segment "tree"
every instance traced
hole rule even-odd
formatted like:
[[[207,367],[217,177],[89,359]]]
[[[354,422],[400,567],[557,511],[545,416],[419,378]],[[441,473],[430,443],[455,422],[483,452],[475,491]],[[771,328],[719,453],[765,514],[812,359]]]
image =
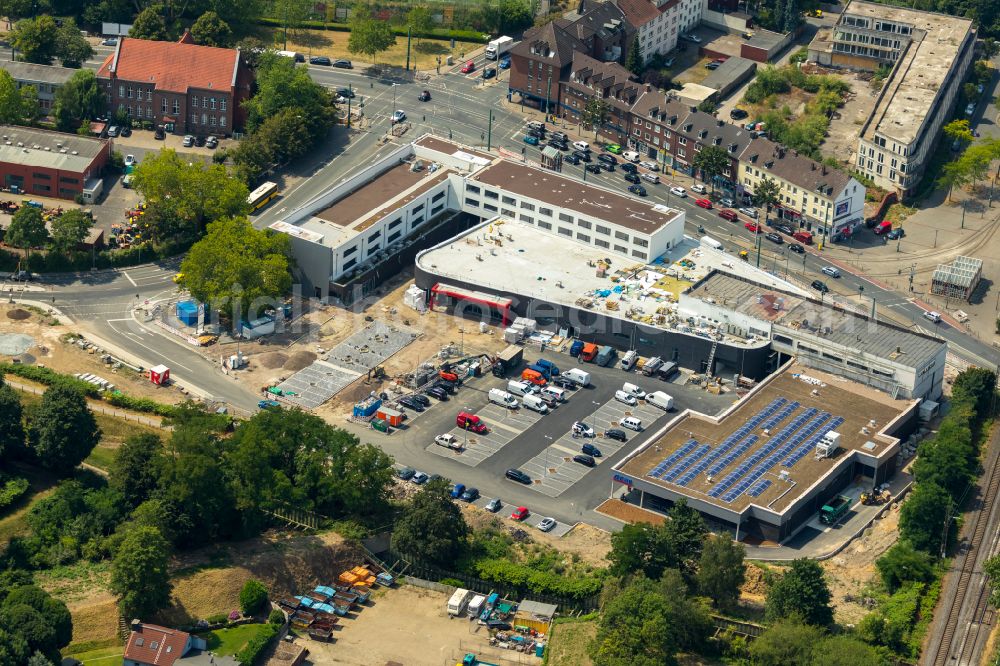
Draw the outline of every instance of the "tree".
[[[162,14],[162,5],[151,5],[142,10],[136,16],[129,31],[128,36],[132,38],[159,41],[169,40],[169,36],[166,22]]]
[[[26,18],[17,22],[10,34],[9,40],[13,48],[20,52],[20,59],[26,62],[50,65],[59,51],[59,31],[54,19],[48,15],[44,14],[33,18]]]
[[[77,248],[87,237],[94,223],[93,219],[79,209],[70,209],[51,222],[52,231],[51,240],[54,249],[63,252],[68,252]]]
[[[424,6],[413,6],[407,14],[406,19],[406,24],[412,35],[417,38],[418,44],[422,37],[429,35],[434,25],[432,15],[430,9]]]
[[[966,163],[961,160],[956,160],[944,164],[941,170],[941,174],[937,183],[941,187],[946,187],[948,191],[948,199],[950,202],[954,187],[960,187],[970,182],[970,178]]]
[[[934,577],[934,567],[932,558],[927,553],[915,550],[907,541],[900,541],[891,548],[881,557],[876,562],[876,567],[887,590],[891,593],[895,592],[904,582],[931,582]]]
[[[633,74],[637,76],[641,76],[645,67],[641,46],[638,35],[633,40],[628,52],[624,67]]]
[[[110,585],[111,591],[117,596],[121,615],[130,618],[141,618],[148,617],[169,603],[171,588],[168,569],[169,545],[157,529],[149,527],[136,527],[125,535],[113,558]]]
[[[971,143],[974,138],[970,128],[970,123],[968,119],[956,119],[946,124],[942,129],[944,133],[950,140]]]
[[[36,651],[30,658],[27,663],[27,666],[53,666],[53,663],[50,659],[40,652]]]
[[[58,28],[56,54],[62,61],[63,67],[80,68],[90,58],[95,54],[94,49],[82,34],[74,18],[68,18],[63,21],[62,26]]]
[[[946,490],[932,482],[921,482],[916,484],[908,499],[903,504],[900,512],[899,529],[901,538],[910,542],[915,549],[937,557],[943,551],[945,535],[950,524],[950,519],[953,503]]]
[[[44,245],[48,238],[48,234],[41,210],[32,206],[23,206],[12,216],[12,220],[5,236],[5,242],[9,245],[27,250]]]
[[[669,520],[662,525],[664,540],[673,556],[673,562],[670,568],[677,568],[684,574],[688,581],[692,581],[700,558],[707,529],[700,513],[687,505],[686,500],[682,499],[674,504],[668,512]]]
[[[10,73],[5,70],[0,70],[0,123],[5,124],[20,124],[23,120],[24,115],[23,100],[22,95],[16,83]]]
[[[17,392],[3,381],[0,375],[0,461],[9,460],[13,454],[22,450],[24,446],[26,436],[23,421],[22,406]]]
[[[33,125],[41,116],[41,109],[37,89],[32,85],[26,85],[21,88],[19,92],[21,100],[21,123],[28,125]]]
[[[290,258],[291,251],[288,235],[254,228],[246,217],[220,219],[208,225],[206,235],[192,246],[181,267],[184,277],[184,284],[195,298],[226,314],[236,323],[243,317],[254,319],[263,308],[273,306],[275,301],[291,289]]]
[[[56,384],[46,390],[38,407],[31,415],[30,429],[32,446],[41,466],[67,475],[89,455],[100,439],[101,431],[82,394],[74,388]]]
[[[976,413],[980,418],[984,418],[991,413],[992,405],[997,388],[997,373],[987,368],[971,367],[959,373],[953,384],[953,394],[971,398],[974,402]],[[995,142],[994,147],[1000,154],[1000,142]]]
[[[134,509],[150,498],[157,488],[164,452],[163,443],[157,435],[149,433],[130,436],[115,452],[108,479],[110,487],[121,493],[127,506]]]
[[[712,600],[718,608],[728,610],[736,607],[740,594],[740,589],[745,579],[745,549],[743,545],[728,538],[719,536],[711,536],[705,540],[697,573],[698,590],[704,596]]]
[[[449,495],[445,480],[436,480],[425,485],[407,504],[402,515],[395,523],[392,536],[393,547],[420,562],[442,565],[450,563],[461,553],[469,530],[461,511]]]
[[[984,561],[983,570],[989,582],[991,591],[990,600],[990,604],[995,607],[1000,606],[1000,555],[996,555]]]
[[[82,69],[73,73],[69,80],[57,89],[53,106],[53,114],[55,118],[57,129],[64,132],[75,132],[83,122],[99,115],[105,104],[105,98],[98,84],[94,71],[89,69]]]
[[[706,530],[703,520],[698,512],[687,506],[686,501],[681,500],[671,508],[668,521],[658,526],[642,523],[627,525],[619,532],[612,535],[612,549],[608,557],[612,563],[611,574],[623,577],[638,572],[651,579],[659,579],[667,568],[680,569],[690,578],[702,551],[702,543]]]
[[[363,15],[352,20],[347,50],[353,54],[363,54],[372,57],[373,67],[376,63],[376,56],[396,43],[396,38],[387,22],[381,21]]]
[[[3,630],[21,639],[26,648],[23,660],[1,663],[25,663],[28,653],[41,652],[45,657],[58,658],[59,650],[69,644],[72,636],[72,618],[65,604],[49,595],[47,592],[33,584],[15,584],[5,589],[0,589],[0,595],[3,599],[0,609],[0,638]],[[0,647],[0,657],[4,653]]]
[[[810,664],[817,645],[822,639],[824,635],[820,628],[805,624],[797,617],[777,622],[764,632],[751,644],[750,651],[754,666],[787,666],[791,664]]]
[[[794,615],[800,616],[806,623],[821,626],[829,626],[833,620],[833,612],[830,605],[831,595],[825,579],[823,570],[817,562],[805,559],[798,559],[793,561],[790,568],[770,586],[766,600],[766,616],[771,622]]]
[[[780,187],[774,178],[766,176],[757,183],[754,189],[753,199],[757,207],[766,207],[766,216],[770,215],[773,206],[780,201]],[[768,218],[765,216],[765,225]]]
[[[696,154],[693,161],[693,166],[701,170],[703,181],[708,180],[711,184],[712,190],[714,193],[715,178],[723,174],[726,169],[730,167],[730,159],[728,154],[724,148],[713,145],[704,145]]]
[[[222,47],[228,47],[232,44],[233,35],[230,26],[214,11],[206,11],[195,21],[190,30],[191,35],[198,44],[207,46]]]
[[[600,130],[610,118],[611,114],[609,104],[602,99],[597,97],[592,97],[586,104],[581,115],[584,124],[589,125],[594,132],[595,141]]]
[[[246,616],[251,616],[260,611],[268,599],[268,593],[263,584],[256,580],[250,579],[244,585],[241,590],[239,597],[240,606],[242,613]]]
[[[991,59],[999,53],[1000,53],[1000,44],[992,37],[987,37],[982,41],[981,46],[982,53],[985,58]]]
[[[813,653],[811,666],[891,666],[895,661],[880,648],[876,648],[850,635],[843,634],[828,637],[818,643]]]

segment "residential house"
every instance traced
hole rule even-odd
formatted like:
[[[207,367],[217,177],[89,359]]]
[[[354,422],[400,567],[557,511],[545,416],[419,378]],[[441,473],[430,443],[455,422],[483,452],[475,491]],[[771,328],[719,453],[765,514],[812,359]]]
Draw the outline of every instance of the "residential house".
[[[616,62],[601,62],[583,53],[578,52],[574,54],[569,79],[561,84],[561,107],[563,116],[577,123],[583,123],[583,112],[591,99],[601,99],[607,104],[610,114],[608,119],[600,129],[600,135],[615,143],[624,144],[628,138],[631,116],[631,108],[636,101],[642,88],[629,71]]]
[[[54,103],[56,91],[70,79],[77,70],[70,68],[22,62],[10,60],[0,62],[0,66],[10,74],[19,89],[31,85],[37,90],[40,111],[47,116],[50,112]]]
[[[206,650],[206,641],[187,632],[133,620],[131,623],[130,632],[123,656],[123,666],[239,666],[239,661],[228,656],[220,656]]]
[[[743,153],[739,171],[739,184],[745,192],[752,194],[758,183],[766,177],[773,179],[780,187],[779,201],[775,207],[777,218],[836,241],[843,241],[863,225],[863,210],[866,188],[851,176],[763,138],[755,138]]]
[[[115,49],[98,70],[97,77],[106,95],[109,115],[124,110],[135,120],[141,120],[163,125],[166,131],[181,134],[227,135],[242,127],[245,117],[242,102],[251,95],[252,73],[239,50],[195,45],[188,32],[177,42],[153,41],[121,37]]]
[[[550,112],[558,112],[559,89],[560,81],[568,77],[574,52],[587,49],[582,42],[554,21],[527,31],[522,40],[511,51],[508,99],[514,94],[519,94],[522,103]]]
[[[617,0],[619,6],[624,13],[626,19],[638,33],[641,54],[647,61],[656,54],[666,54],[675,49],[681,36],[698,26],[702,18],[703,0]]]
[[[624,13],[614,2],[608,1],[588,3],[583,0],[574,19],[559,18],[554,22],[579,40],[585,46],[585,52],[595,59],[605,62],[624,62],[636,32],[634,28],[626,21]]]
[[[690,107],[689,112],[674,131],[672,146],[673,158],[673,168],[688,175],[696,175],[704,179],[706,174],[697,173],[694,164],[697,153],[707,146],[714,146],[724,149],[730,161],[729,165],[717,178],[715,185],[730,189],[736,184],[741,156],[753,140],[753,133],[737,124],[729,123],[710,114],[700,111],[695,107]]]

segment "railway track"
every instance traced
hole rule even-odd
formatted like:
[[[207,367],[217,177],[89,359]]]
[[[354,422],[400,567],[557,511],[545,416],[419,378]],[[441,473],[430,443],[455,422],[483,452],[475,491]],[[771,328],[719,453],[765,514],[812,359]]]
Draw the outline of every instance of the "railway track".
[[[926,666],[975,666],[979,664],[982,649],[995,621],[995,610],[988,605],[989,587],[982,569],[983,562],[996,552],[998,538],[997,521],[999,517],[997,494],[1000,490],[1000,429],[996,429],[991,437],[985,464],[985,472],[978,485],[977,507],[968,514],[968,541],[962,545],[962,551],[955,559],[943,602],[937,611],[943,614],[943,625],[935,623],[935,627],[940,634],[939,638],[932,636],[920,663]]]

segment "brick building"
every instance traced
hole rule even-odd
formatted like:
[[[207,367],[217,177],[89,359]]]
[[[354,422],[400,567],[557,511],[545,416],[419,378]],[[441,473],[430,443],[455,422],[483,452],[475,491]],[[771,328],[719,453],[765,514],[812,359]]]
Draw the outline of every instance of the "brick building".
[[[595,98],[602,99],[609,108],[609,119],[601,128],[600,135],[616,143],[624,144],[628,136],[632,116],[631,107],[636,101],[642,88],[641,84],[636,82],[630,72],[616,62],[602,62],[577,51],[573,59],[569,79],[560,85],[562,115],[572,122],[581,123],[581,115],[590,100]]]
[[[102,189],[101,173],[110,156],[110,141],[18,126],[0,126],[0,181],[5,189],[26,194],[69,199],[74,199],[78,194],[91,203],[97,199]]]
[[[227,135],[242,128],[245,121],[242,101],[250,96],[253,76],[239,50],[196,45],[192,43],[189,33],[185,33],[179,42],[150,41],[121,37],[112,55],[103,64],[96,75],[106,94],[109,115],[124,109],[132,118],[164,126],[166,131],[178,134]]]

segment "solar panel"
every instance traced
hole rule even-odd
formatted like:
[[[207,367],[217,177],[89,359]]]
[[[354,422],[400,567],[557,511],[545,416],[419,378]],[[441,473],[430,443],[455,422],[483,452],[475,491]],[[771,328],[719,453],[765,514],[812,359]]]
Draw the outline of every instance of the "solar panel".
[[[709,445],[701,445],[678,463],[668,472],[662,476],[663,480],[669,482],[673,481],[702,456],[711,449]]]
[[[764,479],[766,480],[759,481],[754,487],[749,490],[748,495],[755,498],[761,495],[772,483],[770,480]]]
[[[684,456],[690,452],[699,445],[696,440],[691,439],[651,470],[646,475],[655,478],[660,477],[667,469],[673,465]]]

